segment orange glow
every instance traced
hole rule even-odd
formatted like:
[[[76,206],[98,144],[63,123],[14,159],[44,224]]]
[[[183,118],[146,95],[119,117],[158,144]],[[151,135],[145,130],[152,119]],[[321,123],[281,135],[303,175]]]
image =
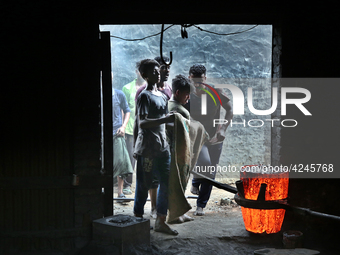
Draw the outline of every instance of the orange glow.
[[[289,176],[288,172],[286,173],[259,173],[241,172],[240,178],[243,182],[245,198],[253,200],[257,200],[260,189],[261,183],[266,183],[267,185],[265,196],[265,200],[278,200],[287,198],[288,194],[288,190]],[[241,207],[242,211],[243,218],[246,230],[255,233],[262,233],[266,232],[268,234],[272,233],[276,233],[280,231],[283,221],[285,213],[285,209],[275,209],[271,210],[257,209],[253,209]]]

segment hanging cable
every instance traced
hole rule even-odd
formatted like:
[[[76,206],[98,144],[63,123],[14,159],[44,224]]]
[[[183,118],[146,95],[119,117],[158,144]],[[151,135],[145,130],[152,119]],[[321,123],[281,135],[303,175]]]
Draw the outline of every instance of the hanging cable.
[[[256,25],[250,28],[243,31],[234,32],[225,34],[218,33],[206,30],[203,29],[195,25],[192,25],[201,31],[214,34],[216,35],[220,35],[225,36],[237,34],[243,33],[253,29],[259,25]]]
[[[246,32],[251,30],[257,27],[259,25],[256,25],[248,29],[241,31],[223,34],[203,29],[194,24],[181,24],[181,35],[183,39],[186,38],[188,38],[188,34],[186,30],[186,28],[193,26],[200,30],[201,31],[214,34],[217,35],[225,36],[238,34]],[[110,37],[111,37],[127,41],[137,41],[144,40],[151,37],[156,36],[161,34],[162,32],[161,32],[147,36],[143,38],[135,39],[127,39],[116,36],[111,35]],[[172,27],[173,26],[178,24],[172,24],[163,30],[163,32]]]

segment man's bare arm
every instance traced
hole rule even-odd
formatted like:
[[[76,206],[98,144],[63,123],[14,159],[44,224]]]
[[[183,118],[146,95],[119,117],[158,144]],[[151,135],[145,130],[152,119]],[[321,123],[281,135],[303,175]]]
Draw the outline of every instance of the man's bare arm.
[[[169,123],[174,122],[175,118],[174,114],[173,113],[169,113],[169,114],[165,116],[160,118],[154,119],[147,118],[147,115],[143,116],[139,116],[139,127],[143,129],[145,129],[159,126],[160,125],[165,123]]]
[[[126,112],[124,115],[123,119],[123,123],[121,127],[117,130],[117,134],[120,136],[125,136],[125,130],[130,116],[130,112]]]

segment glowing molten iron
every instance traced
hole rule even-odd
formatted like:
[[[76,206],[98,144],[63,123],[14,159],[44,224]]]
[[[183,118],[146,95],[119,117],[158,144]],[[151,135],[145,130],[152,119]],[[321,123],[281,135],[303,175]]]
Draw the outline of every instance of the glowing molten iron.
[[[259,173],[241,172],[240,178],[243,182],[245,198],[253,200],[257,200],[261,184],[262,183],[266,183],[267,187],[265,195],[265,200],[278,200],[287,198],[288,194],[289,173]],[[243,218],[246,230],[255,233],[261,233],[265,232],[268,234],[272,233],[276,233],[280,231],[283,221],[285,213],[284,209],[267,210],[261,209],[253,209],[241,207],[242,211]]]

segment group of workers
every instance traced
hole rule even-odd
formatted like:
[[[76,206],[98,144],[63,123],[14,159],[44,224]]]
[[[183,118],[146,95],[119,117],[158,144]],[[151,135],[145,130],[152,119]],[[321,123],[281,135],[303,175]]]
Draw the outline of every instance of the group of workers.
[[[184,118],[200,122],[204,127],[209,138],[202,146],[198,156],[196,165],[203,166],[216,166],[219,161],[226,130],[233,116],[232,109],[229,99],[222,90],[214,89],[212,85],[206,85],[206,69],[204,65],[196,64],[189,68],[189,76],[176,75],[170,87],[168,80],[171,66],[162,61],[168,61],[168,58],[157,57],[153,59],[144,59],[136,64],[136,74],[137,78],[123,87],[122,91],[114,89],[113,98],[113,127],[114,136],[125,137],[126,147],[132,168],[137,164],[136,171],[136,185],[133,211],[136,217],[143,217],[145,204],[149,194],[151,202],[151,216],[156,218],[154,231],[177,235],[177,231],[169,227],[166,221],[168,206],[169,180],[171,157],[171,140],[177,137],[169,137],[169,132],[175,120],[175,113],[179,113]],[[202,179],[193,177],[192,182],[191,193],[198,195],[195,216],[204,216],[204,209],[210,197],[212,186]],[[132,173],[127,176],[118,175],[118,198],[125,198],[125,195],[131,195]],[[212,97],[205,97],[205,102],[209,110],[208,114],[201,114],[202,94],[218,93],[221,104],[217,104]],[[213,119],[220,119],[221,105],[225,110],[225,118],[229,122],[219,125],[213,125]],[[179,222],[194,220],[185,214],[179,218]],[[215,172],[207,173],[210,178],[215,179]]]

